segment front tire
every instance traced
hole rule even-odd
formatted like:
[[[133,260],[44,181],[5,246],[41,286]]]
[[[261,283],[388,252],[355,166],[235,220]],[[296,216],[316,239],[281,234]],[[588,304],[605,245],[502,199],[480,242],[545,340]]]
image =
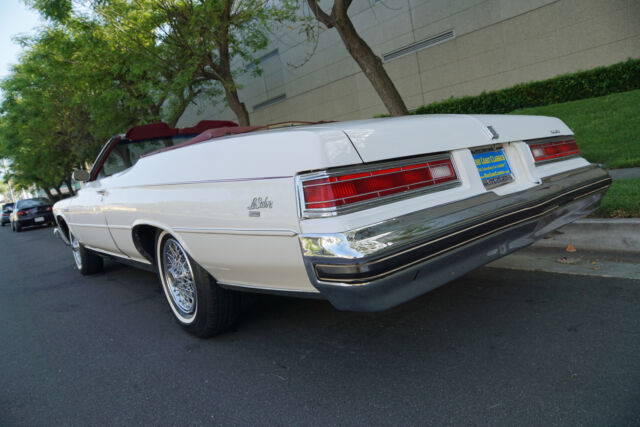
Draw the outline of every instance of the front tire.
[[[70,233],[70,238],[73,255],[77,270],[83,275],[91,275],[103,271],[103,258],[87,250],[78,240],[74,235]]]
[[[196,263],[186,252],[179,241],[167,232],[161,232],[157,238],[156,249],[157,264],[163,290],[176,320],[188,332],[199,337],[206,338],[220,333],[232,325],[237,321],[240,309],[240,302],[239,295],[235,292],[221,288],[210,274]]]

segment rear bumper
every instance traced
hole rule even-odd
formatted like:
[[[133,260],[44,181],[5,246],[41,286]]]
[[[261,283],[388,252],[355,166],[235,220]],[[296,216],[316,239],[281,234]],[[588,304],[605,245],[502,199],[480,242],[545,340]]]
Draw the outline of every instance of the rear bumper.
[[[375,311],[387,309],[414,298],[507,254],[531,244],[558,228],[588,214],[597,207],[611,180],[607,173],[596,167],[589,167],[549,177],[536,187],[517,193],[500,197],[491,192],[447,205],[424,210],[359,229],[337,234],[309,234],[300,236],[306,268],[312,284],[337,308],[346,310]]]
[[[19,225],[24,227],[50,224],[54,223],[54,219],[52,213],[44,213],[38,214],[32,216],[28,218],[17,218],[17,222]],[[43,218],[43,220],[36,222],[36,218]]]

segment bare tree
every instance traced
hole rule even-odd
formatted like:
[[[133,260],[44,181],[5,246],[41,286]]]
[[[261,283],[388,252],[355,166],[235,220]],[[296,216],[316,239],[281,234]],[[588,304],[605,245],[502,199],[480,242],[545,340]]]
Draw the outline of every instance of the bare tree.
[[[360,37],[348,15],[348,10],[353,0],[334,0],[330,13],[325,12],[318,4],[318,0],[306,0],[316,19],[328,28],[336,28],[349,53],[355,60],[378,94],[387,109],[392,116],[400,116],[409,114],[407,108],[391,79],[384,68],[381,59],[376,55],[365,41]]]

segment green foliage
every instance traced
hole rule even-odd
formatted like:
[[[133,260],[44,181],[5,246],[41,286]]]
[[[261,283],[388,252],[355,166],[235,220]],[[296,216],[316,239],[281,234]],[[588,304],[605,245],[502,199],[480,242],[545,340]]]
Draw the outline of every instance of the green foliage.
[[[38,11],[44,17],[53,21],[62,22],[70,17],[72,10],[72,0],[25,0],[26,3]]]
[[[86,125],[86,111],[72,101],[75,95],[72,90],[74,74],[69,58],[73,57],[73,48],[65,34],[55,29],[47,29],[29,44],[18,65],[14,67],[10,76],[2,82],[1,87],[4,93],[4,97],[0,110],[0,157],[10,158],[12,162],[10,178],[16,187],[27,187],[35,183],[40,186],[57,187],[78,161],[74,148],[74,140],[87,132]]]
[[[523,108],[540,106],[601,96],[613,93],[622,92],[640,88],[640,59],[630,59],[626,61],[605,67],[599,67],[586,71],[562,75],[546,80],[519,84],[505,89],[488,92],[475,96],[466,96],[433,103],[418,108],[412,113],[417,114],[504,114]]]
[[[265,47],[270,26],[293,17],[293,0],[280,1],[277,7],[262,0],[93,0],[85,3],[74,0],[24,0],[49,20],[37,35],[20,39],[25,50],[18,64],[0,84],[3,95],[0,106],[0,157],[11,159],[11,170],[7,177],[15,187],[36,185],[48,190],[69,182],[72,169],[92,161],[106,139],[137,124],[163,120],[173,127],[187,107],[199,97],[211,103],[222,94],[236,93],[234,77],[243,70],[242,63],[256,62],[251,54]],[[75,5],[81,6],[84,14],[75,12]],[[233,69],[231,63],[240,64],[240,69]]]
[[[182,106],[194,101],[197,95],[210,102],[222,95],[236,115],[240,124],[248,124],[248,114],[245,107],[238,99],[236,79],[238,75],[247,72],[248,68],[242,64],[256,64],[254,53],[265,48],[268,43],[268,36],[274,25],[295,20],[295,0],[279,0],[277,6],[272,2],[261,0],[140,0],[133,2],[125,0],[104,0],[95,7],[95,11],[114,32],[115,37],[122,43],[126,43],[131,53],[137,53],[166,74],[166,82],[178,87],[188,88],[190,92],[186,97],[175,91],[173,97],[168,98],[169,106]],[[259,67],[254,67],[251,73],[260,73]]]
[[[640,89],[627,92],[617,93],[600,97],[514,111],[514,114],[541,115],[557,117],[564,121],[574,132],[582,156],[591,162],[604,164],[607,168],[616,168],[640,166]]]

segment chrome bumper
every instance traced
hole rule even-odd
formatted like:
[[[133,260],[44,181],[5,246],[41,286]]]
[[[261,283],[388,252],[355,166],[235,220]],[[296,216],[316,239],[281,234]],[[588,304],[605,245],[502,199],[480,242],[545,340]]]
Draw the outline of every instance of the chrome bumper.
[[[547,177],[540,185],[515,194],[499,196],[492,192],[442,206],[423,210],[351,231],[332,234],[307,234],[299,236],[310,281],[335,307],[343,310],[372,311],[384,310],[416,297],[505,255],[533,243],[556,229],[590,213],[597,207],[612,180],[606,172],[594,166]]]

